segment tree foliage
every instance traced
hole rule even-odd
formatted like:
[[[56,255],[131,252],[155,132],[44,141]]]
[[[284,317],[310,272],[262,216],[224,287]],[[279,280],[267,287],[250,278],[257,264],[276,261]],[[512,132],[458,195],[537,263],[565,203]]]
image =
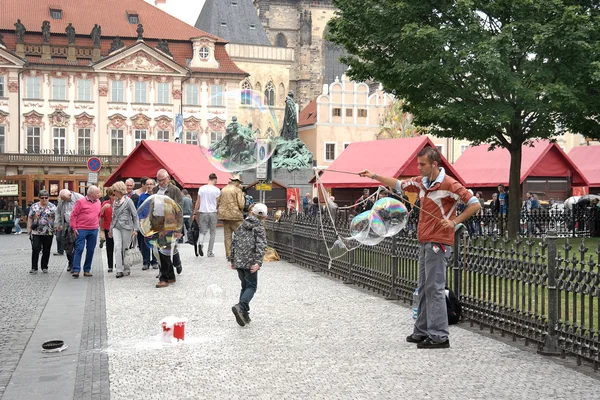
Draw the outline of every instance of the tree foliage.
[[[333,0],[339,11],[331,23],[330,40],[346,49],[350,55],[343,60],[350,68],[348,75],[356,80],[375,80],[381,82],[386,90],[405,100],[404,109],[414,115],[416,124],[429,127],[434,135],[470,140],[475,144],[486,143],[507,148],[511,154],[510,188],[511,192],[509,231],[514,235],[518,228],[518,210],[520,206],[520,172],[522,147],[539,138],[552,138],[566,129],[589,137],[600,138],[600,41],[600,7],[598,1],[584,0]]]
[[[406,112],[403,107],[404,102],[401,100],[394,100],[388,107],[381,119],[380,124],[380,132],[377,136],[378,139],[387,139],[411,137],[419,136],[428,133],[428,128],[424,127],[418,126],[413,123],[414,117],[411,113]]]

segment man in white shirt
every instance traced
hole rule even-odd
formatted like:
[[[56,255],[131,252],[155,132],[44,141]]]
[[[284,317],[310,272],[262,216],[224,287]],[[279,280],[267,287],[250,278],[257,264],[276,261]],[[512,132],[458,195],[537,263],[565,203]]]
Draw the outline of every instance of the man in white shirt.
[[[194,215],[199,226],[199,236],[198,243],[200,256],[204,255],[203,249],[204,239],[208,230],[210,230],[210,236],[207,254],[207,257],[214,257],[213,250],[214,245],[217,221],[217,200],[220,195],[220,189],[216,188],[217,178],[216,174],[211,173],[207,184],[200,187],[198,193],[198,197],[196,202]]]

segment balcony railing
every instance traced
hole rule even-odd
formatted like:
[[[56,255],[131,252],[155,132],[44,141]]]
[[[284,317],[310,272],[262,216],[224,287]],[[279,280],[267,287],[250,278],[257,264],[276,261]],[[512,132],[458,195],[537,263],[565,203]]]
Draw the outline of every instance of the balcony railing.
[[[4,153],[0,155],[0,164],[34,165],[43,166],[48,165],[86,165],[89,158],[94,156],[86,155],[62,154],[10,154]],[[117,166],[121,164],[126,157],[127,156],[96,155],[101,161],[104,166]]]

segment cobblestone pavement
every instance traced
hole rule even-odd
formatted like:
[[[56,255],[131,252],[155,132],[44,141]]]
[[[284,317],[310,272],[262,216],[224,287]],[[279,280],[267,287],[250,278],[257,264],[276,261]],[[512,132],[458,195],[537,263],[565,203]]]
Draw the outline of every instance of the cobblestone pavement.
[[[49,268],[49,273],[43,275],[41,271],[34,275],[28,273],[31,268],[31,247],[27,235],[9,235],[1,234],[0,239],[0,269],[2,277],[0,283],[0,398],[2,398],[11,377],[16,368],[48,300],[58,280],[62,268],[66,262],[66,257],[50,255]]]
[[[405,343],[405,336],[411,331],[412,321],[409,308],[285,262],[266,263],[259,273],[259,288],[252,304],[252,324],[243,328],[237,325],[231,310],[239,295],[239,280],[225,262],[223,243],[215,243],[215,258],[195,257],[191,245],[182,245],[183,272],[175,283],[164,289],[154,289],[156,270],[143,271],[137,266],[131,276],[121,279],[105,274],[109,369],[111,399],[226,399],[249,398],[298,399],[528,399],[598,399],[600,381],[590,374],[584,374],[552,360],[459,327],[451,327],[451,348],[447,350],[417,350],[415,344]],[[187,318],[186,341],[178,344],[161,344],[156,339],[159,329],[159,320],[170,315]]]

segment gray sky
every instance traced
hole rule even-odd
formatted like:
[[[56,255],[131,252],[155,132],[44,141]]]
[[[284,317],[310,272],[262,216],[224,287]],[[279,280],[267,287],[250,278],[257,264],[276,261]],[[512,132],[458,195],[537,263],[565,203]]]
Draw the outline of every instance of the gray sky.
[[[160,5],[159,8],[166,12],[187,23],[193,27],[203,7],[205,0],[167,0],[165,5]],[[144,0],[153,5],[155,4],[155,0]]]

